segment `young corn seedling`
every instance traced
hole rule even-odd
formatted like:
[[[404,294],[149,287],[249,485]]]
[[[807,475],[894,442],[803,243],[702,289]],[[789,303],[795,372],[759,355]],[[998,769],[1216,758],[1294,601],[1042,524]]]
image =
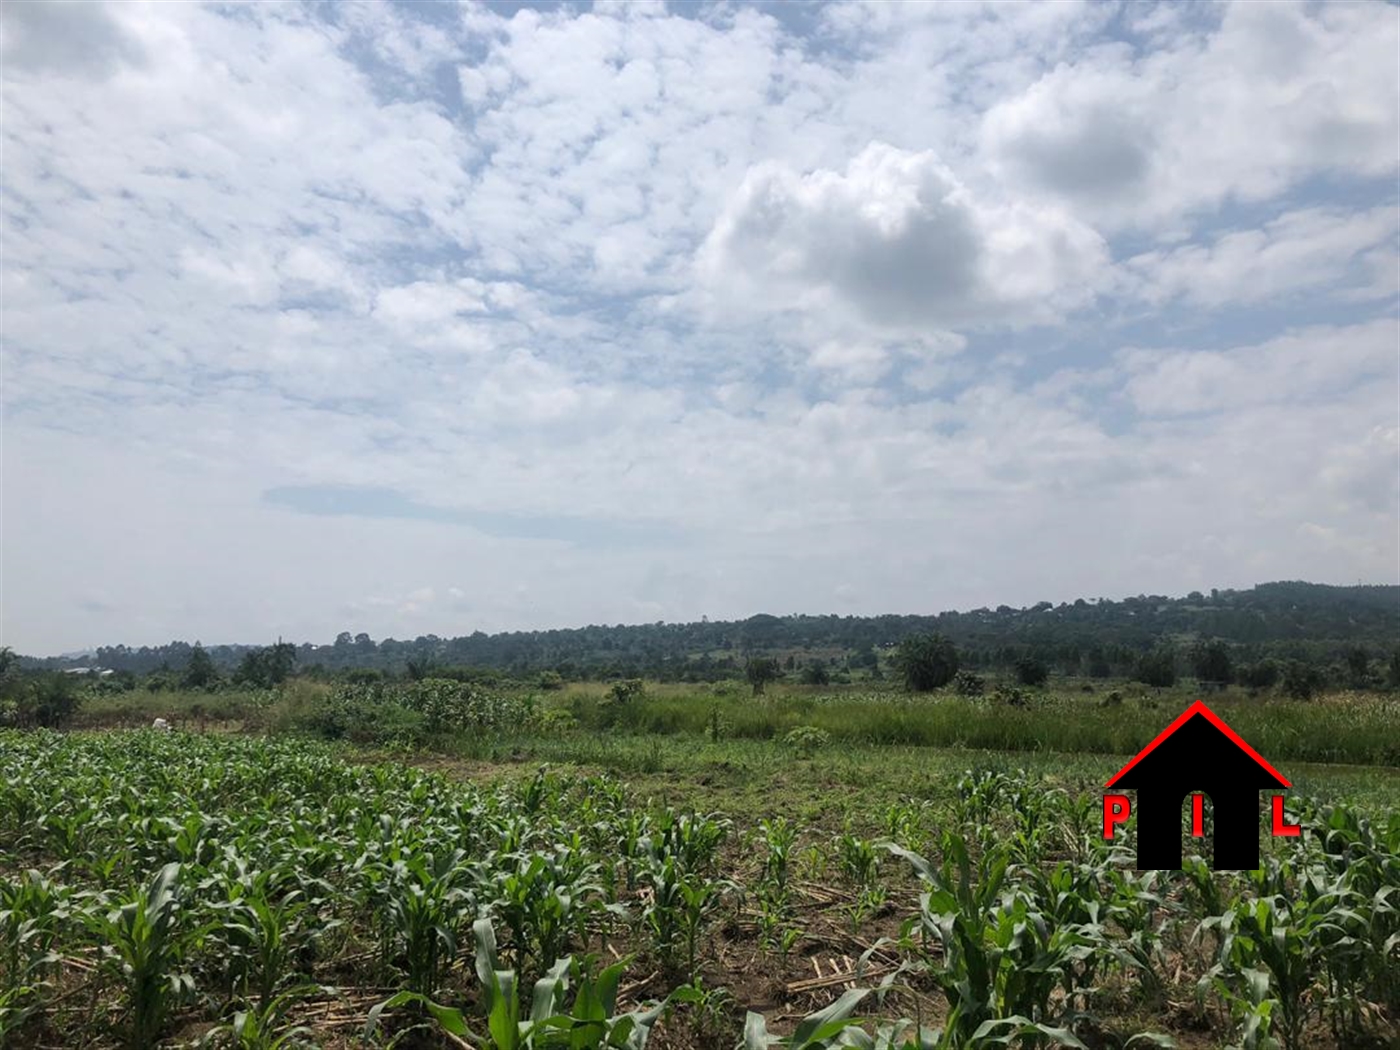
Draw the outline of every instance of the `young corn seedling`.
[[[143,1050],[154,1045],[174,1005],[194,992],[193,977],[180,969],[189,951],[202,939],[208,929],[181,926],[180,885],[181,866],[176,862],[165,865],[148,886],[114,909],[97,911],[84,917],[102,945],[101,967],[125,989],[129,1019],[126,1034],[126,1045]]]
[[[920,856],[892,845],[885,848],[909,861],[929,888],[922,896],[918,925],[924,937],[940,945],[942,957],[930,960],[929,973],[948,1001],[945,1037],[955,1046],[982,1046],[981,1040],[1058,1040],[1068,1046],[1081,1045],[1070,1033],[1052,1023],[1058,1019],[1050,1001],[1058,986],[1075,995],[1072,964],[1093,952],[1094,940],[1074,925],[1056,926],[1037,909],[1033,896],[1014,887],[1003,893],[1009,860],[1005,849],[983,853],[976,874],[964,840],[951,832],[943,837],[943,863],[936,867]]]
[[[395,878],[386,909],[387,924],[396,934],[408,989],[428,997],[435,994],[444,972],[457,950],[457,932],[475,912],[474,896],[465,884],[468,876],[463,850],[440,854],[424,853],[415,855],[395,866]]]
[[[240,993],[251,999],[260,1016],[271,1010],[273,1001],[287,984],[306,978],[299,970],[300,961],[318,939],[340,924],[339,920],[322,919],[306,900],[302,889],[292,889],[278,899],[270,890],[268,872],[262,872],[244,892],[240,892],[231,900],[216,906],[224,915],[224,923],[214,932],[213,939],[223,942]],[[244,887],[232,887],[237,893]]]
[[[772,821],[764,821],[758,826],[766,847],[761,882],[778,899],[786,899],[791,855],[797,839],[797,831],[785,818],[778,818]]]
[[[41,1007],[59,956],[54,949],[59,928],[71,914],[66,891],[36,870],[30,870],[21,879],[0,884],[0,1046],[8,1045],[13,1037]]]
[[[698,942],[705,921],[726,894],[737,887],[726,880],[712,880],[697,874],[684,872],[672,857],[653,867],[651,875],[652,900],[644,913],[644,922],[652,935],[653,943],[664,965],[673,971],[680,970],[683,951],[685,977],[694,980]]]
[[[617,1013],[617,996],[624,965],[620,962],[593,974],[592,963],[566,957],[555,962],[534,985],[528,1014],[522,1014],[516,971],[499,968],[494,932],[489,919],[475,923],[477,977],[482,989],[481,1005],[485,1014],[483,1035],[474,1033],[465,1013],[413,992],[403,991],[371,1009],[365,1038],[373,1037],[383,1011],[405,1005],[419,1005],[447,1032],[458,1040],[492,1050],[644,1050],[652,1028],[670,999],[641,1010]],[[571,986],[576,986],[571,1005],[568,1000]]]
[[[309,987],[294,989],[277,996],[268,1002],[235,1013],[231,1022],[211,1029],[200,1041],[199,1046],[227,1047],[233,1050],[289,1050],[317,1045],[313,1031],[305,1025],[290,1025],[285,1022],[287,1011],[315,988]]]

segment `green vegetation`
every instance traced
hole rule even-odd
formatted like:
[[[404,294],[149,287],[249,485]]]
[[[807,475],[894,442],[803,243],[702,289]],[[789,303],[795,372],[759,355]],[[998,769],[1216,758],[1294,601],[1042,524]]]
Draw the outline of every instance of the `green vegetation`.
[[[382,1044],[641,1048],[657,1033],[665,1046],[767,1045],[967,1048],[1002,1041],[1025,1046],[1170,1045],[1170,1038],[1284,1048],[1377,1045],[1400,1003],[1394,955],[1400,940],[1400,818],[1389,795],[1355,773],[1316,781],[1364,797],[1359,805],[1295,794],[1289,816],[1313,830],[1302,840],[1267,840],[1264,866],[1254,873],[1210,873],[1197,855],[1178,873],[1134,873],[1128,839],[1106,844],[1097,831],[1102,761],[1039,759],[1026,771],[990,756],[933,751],[915,768],[906,749],[823,749],[806,757],[768,742],[740,741],[668,749],[655,778],[632,785],[522,763],[472,783],[304,740],[143,731],[67,734],[0,732],[0,1038],[13,1045],[238,1046]],[[767,777],[744,824],[690,806],[646,801],[654,786],[702,789],[705,767]],[[862,961],[842,979],[813,980],[813,966],[844,954]],[[794,1008],[813,1015],[793,1029],[774,1018]],[[499,727],[478,735],[522,744]],[[1165,1004],[1195,1003],[1184,1016]]]
[[[1344,646],[1336,663],[1242,648],[1217,638],[1161,639],[1127,656],[1101,646],[1080,655],[1081,675],[1031,645],[971,655],[940,633],[912,632],[896,646],[840,651],[752,649],[719,682],[682,684],[621,675],[590,682],[552,668],[520,674],[411,662],[401,674],[360,666],[334,676],[296,668],[290,644],[245,651],[232,669],[197,645],[174,670],[75,674],[32,668],[0,649],[0,842],[0,1046],[454,1046],[572,1048],[840,1047],[933,1048],[1174,1045],[1336,1049],[1381,1046],[1400,1009],[1400,703],[1371,647]],[[1131,820],[1111,844],[1100,833],[1102,783],[1203,691],[1218,713],[1293,780],[1289,817],[1309,829],[1302,839],[1269,839],[1258,872],[1212,874],[1189,837],[1182,872],[1134,872]],[[375,643],[346,635],[336,644],[367,656]],[[773,639],[792,625],[771,617],[757,625]]]
[[[551,672],[571,681],[634,678],[697,682],[742,678],[749,657],[767,656],[795,675],[818,666],[828,677],[879,680],[888,671],[895,647],[908,638],[939,633],[955,645],[962,669],[1011,673],[1019,659],[1033,656],[1057,676],[1130,677],[1144,654],[1161,647],[1171,653],[1174,674],[1190,671],[1209,683],[1241,679],[1258,664],[1299,660],[1318,669],[1332,688],[1400,687],[1400,586],[1331,587],[1295,581],[1175,597],[1157,595],[1038,604],[1020,609],[1003,606],[923,616],[754,616],[742,621],[583,627],[576,629],[374,641],[367,635],[344,632],[330,645],[300,644],[293,650],[300,673],[332,675],[359,667],[410,678],[447,677],[491,686],[504,676],[537,685],[540,673]],[[105,646],[83,660],[25,660],[27,667],[52,669],[90,664],[120,673],[176,679],[205,652],[221,677],[237,674],[251,647],[226,645],[207,648],[174,642],[154,647]],[[1214,664],[1200,664],[1201,649],[1216,654]],[[208,685],[207,671],[196,671],[197,687]]]

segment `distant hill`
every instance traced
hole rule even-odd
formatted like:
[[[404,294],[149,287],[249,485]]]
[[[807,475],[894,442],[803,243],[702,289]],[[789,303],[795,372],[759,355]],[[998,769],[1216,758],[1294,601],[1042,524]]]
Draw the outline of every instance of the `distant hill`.
[[[1273,656],[1323,661],[1341,659],[1348,649],[1360,646],[1379,656],[1400,645],[1400,585],[1337,586],[1278,581],[1243,590],[1193,592],[1183,597],[1144,595],[1116,601],[1099,600],[918,615],[845,616],[760,614],[740,621],[578,627],[569,629],[378,641],[344,632],[332,645],[299,644],[298,667],[332,671],[363,667],[399,673],[409,668],[476,667],[522,675],[552,668],[572,677],[631,675],[706,679],[732,673],[748,655],[761,652],[802,663],[818,662],[869,665],[876,651],[917,633],[939,631],[957,643],[966,665],[982,667],[1008,666],[1023,655],[1035,655],[1063,673],[1121,673],[1144,651],[1164,643],[1181,649],[1200,639],[1224,639],[1242,660]],[[28,666],[65,667],[86,664],[139,673],[185,666],[192,647],[183,641],[155,647],[106,646],[77,658],[24,659]],[[207,648],[217,666],[231,669],[250,645],[218,645]]]

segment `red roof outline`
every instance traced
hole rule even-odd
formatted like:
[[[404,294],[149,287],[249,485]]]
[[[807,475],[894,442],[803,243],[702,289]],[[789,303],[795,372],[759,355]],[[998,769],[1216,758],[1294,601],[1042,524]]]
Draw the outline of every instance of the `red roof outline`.
[[[1291,783],[1234,731],[1201,700],[1197,700],[1123,767],[1106,783],[1105,787],[1111,787],[1130,770],[1140,762],[1188,721],[1197,714],[1203,715],[1212,725],[1223,733],[1285,787],[1291,787]]]

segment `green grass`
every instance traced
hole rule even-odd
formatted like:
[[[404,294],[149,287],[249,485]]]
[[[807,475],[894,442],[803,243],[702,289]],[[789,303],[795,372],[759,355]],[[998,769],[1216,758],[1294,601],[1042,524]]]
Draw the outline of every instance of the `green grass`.
[[[783,685],[756,699],[740,686],[648,685],[645,697],[622,705],[608,701],[604,684],[589,683],[539,695],[540,708],[565,714],[564,725],[552,724],[549,736],[566,738],[567,747],[614,764],[615,736],[685,740],[685,748],[718,734],[721,740],[778,742],[800,725],[825,731],[835,747],[928,748],[1031,754],[1129,756],[1141,749],[1197,697],[1186,685],[1160,692],[1118,682],[1123,698],[1117,706],[1100,706],[1109,689],[1101,683],[1092,694],[1069,688],[1024,691],[1025,706],[1015,706],[988,698],[966,699],[946,691],[918,696],[887,688],[817,689]],[[1400,766],[1400,699],[1393,694],[1343,693],[1303,702],[1231,691],[1208,698],[1211,706],[1253,746],[1281,769],[1291,763]],[[75,724],[82,727],[140,726],[159,716],[189,725],[230,724],[238,728],[289,730],[329,687],[298,680],[277,693],[238,691],[111,694],[87,699]],[[472,743],[447,736],[432,745],[449,751]],[[627,761],[646,764],[647,749],[629,749]]]
[[[811,692],[788,689],[763,698],[666,690],[627,705],[609,704],[604,698],[579,691],[561,701],[584,728],[650,735],[702,735],[717,721],[722,736],[756,740],[780,739],[797,726],[812,726],[827,732],[835,744],[951,748],[993,751],[1133,755],[1150,741],[1195,698],[1184,690],[1129,698],[1114,707],[1100,707],[1097,695],[1049,692],[1028,694],[1026,707],[939,693],[923,697],[891,692]],[[1383,696],[1353,694],[1307,703],[1223,695],[1210,703],[1240,734],[1271,761],[1400,766],[1400,702]]]
[[[419,760],[455,768],[456,774],[476,780],[513,779],[531,776],[540,764],[622,776],[636,796],[673,806],[744,814],[754,819],[782,816],[806,824],[844,825],[868,832],[876,830],[887,807],[908,798],[946,805],[954,799],[956,781],[967,770],[1027,771],[1073,791],[1094,793],[1131,756],[896,746],[832,745],[806,758],[766,740],[732,739],[715,742],[690,736],[619,735],[578,732],[562,735],[457,741],[449,757]],[[1389,767],[1295,763],[1284,769],[1298,792],[1330,801],[1347,801],[1370,813],[1400,809],[1400,769]]]

